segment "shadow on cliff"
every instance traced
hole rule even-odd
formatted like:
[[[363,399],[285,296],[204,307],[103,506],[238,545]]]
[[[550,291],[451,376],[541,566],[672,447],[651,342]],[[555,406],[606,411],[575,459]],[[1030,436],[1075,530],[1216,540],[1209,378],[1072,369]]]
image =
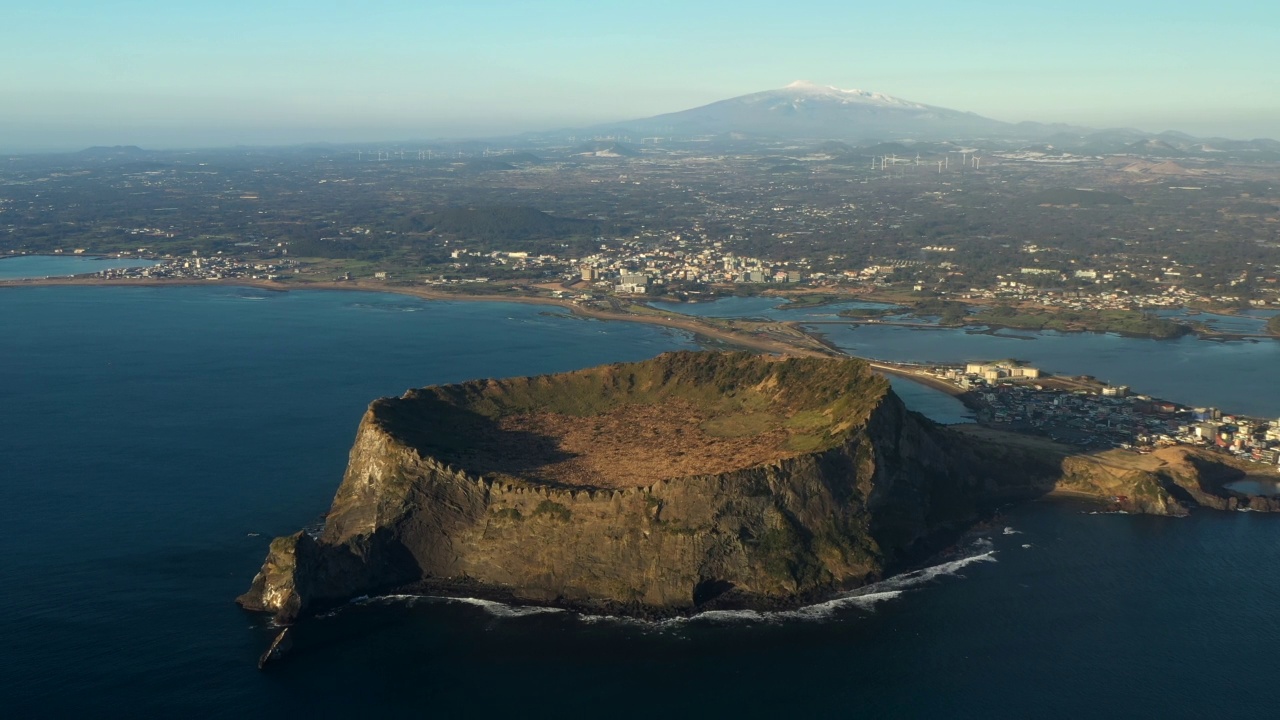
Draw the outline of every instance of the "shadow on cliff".
[[[474,475],[501,473],[532,479],[553,486],[561,484],[550,480],[542,470],[548,466],[576,458],[578,454],[565,451],[556,437],[522,429],[504,428],[493,419],[467,409],[429,397],[422,397],[409,402],[401,400],[386,403],[377,411],[381,424],[388,433],[425,457],[432,457]]]

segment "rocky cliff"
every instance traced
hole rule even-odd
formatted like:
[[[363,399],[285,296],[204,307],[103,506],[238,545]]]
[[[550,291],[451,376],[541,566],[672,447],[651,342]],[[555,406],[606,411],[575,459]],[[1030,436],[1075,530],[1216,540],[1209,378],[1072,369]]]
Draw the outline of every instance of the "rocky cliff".
[[[941,546],[994,503],[1048,492],[1059,475],[1061,458],[959,436],[907,410],[885,382],[858,359],[769,358],[743,353],[683,353],[557,375],[430,387],[373,402],[360,424],[345,476],[318,537],[302,532],[273,541],[263,567],[239,602],[285,622],[359,595],[413,588],[494,596],[526,602],[644,615],[681,613],[708,606],[783,606],[870,581]]]
[[[1139,513],[1180,516],[1188,514],[1189,508],[1200,507],[1229,511],[1245,509],[1266,512],[1280,512],[1280,497],[1251,495],[1231,489],[1228,483],[1253,477],[1268,483],[1278,480],[1276,475],[1259,466],[1251,466],[1219,452],[1184,446],[1171,446],[1143,455],[1120,451],[1111,451],[1089,456],[1067,457],[1063,463],[1063,474],[1054,488],[1109,502],[1116,509]]]

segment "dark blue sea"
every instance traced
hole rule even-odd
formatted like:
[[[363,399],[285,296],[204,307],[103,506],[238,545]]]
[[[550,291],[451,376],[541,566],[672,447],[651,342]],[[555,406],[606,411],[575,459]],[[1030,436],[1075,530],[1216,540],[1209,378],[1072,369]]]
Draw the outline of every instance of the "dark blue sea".
[[[582,320],[529,305],[431,302],[373,293],[275,292],[222,288],[76,288],[0,289],[0,705],[6,717],[502,716],[507,717],[1271,717],[1280,703],[1280,516],[1199,512],[1186,519],[1091,514],[1089,506],[1041,502],[1015,508],[965,540],[958,556],[831,603],[782,614],[720,613],[663,625],[425,598],[372,599],[310,624],[288,661],[265,673],[253,666],[272,630],[233,604],[260,565],[270,538],[318,520],[338,485],[358,420],[369,400],[417,386],[480,377],[553,372],[695,346],[687,335],[643,325]],[[1250,369],[1238,346],[1205,343],[1195,356],[1202,372],[1182,393],[1231,400],[1229,371],[1244,366],[1259,388],[1248,399],[1280,416],[1276,365]],[[1101,378],[1156,365],[1160,356],[1144,342],[1099,336],[1109,349],[1090,370]],[[965,419],[951,399],[912,385],[907,402],[945,421]],[[920,352],[907,331],[874,335],[879,357]],[[1063,363],[1084,363],[1084,348]]]

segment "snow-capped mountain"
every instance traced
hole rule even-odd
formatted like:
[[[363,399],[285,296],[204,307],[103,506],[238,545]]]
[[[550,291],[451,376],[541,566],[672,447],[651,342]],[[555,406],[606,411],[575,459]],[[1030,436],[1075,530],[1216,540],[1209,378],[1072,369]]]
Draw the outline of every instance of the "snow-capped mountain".
[[[1015,126],[973,114],[918,103],[875,92],[840,89],[798,80],[785,87],[741,96],[678,112],[609,125],[610,129],[665,135],[718,135],[733,133],[788,139],[826,139],[859,140],[893,138],[936,139],[1009,133]]]
[[[883,94],[855,89],[840,89],[833,86],[823,86],[808,81],[798,80],[778,90],[767,91],[737,98],[738,100],[775,101],[789,102],[795,104],[810,102],[823,102],[847,105],[852,104],[871,105],[883,107],[928,110],[929,106],[904,100]]]

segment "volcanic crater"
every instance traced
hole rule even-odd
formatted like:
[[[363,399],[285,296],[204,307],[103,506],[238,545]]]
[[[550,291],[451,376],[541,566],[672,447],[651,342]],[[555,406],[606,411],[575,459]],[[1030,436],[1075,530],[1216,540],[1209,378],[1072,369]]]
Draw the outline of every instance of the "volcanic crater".
[[[850,365],[840,366],[845,378],[817,371],[833,367],[820,362],[809,363],[804,378],[795,378],[796,365],[769,359],[699,354],[671,357],[661,366],[608,366],[560,375],[465,383],[412,390],[400,398],[379,400],[371,410],[387,433],[418,452],[471,475],[499,481],[516,479],[556,487],[627,488],[690,475],[717,474],[773,463],[834,445],[866,412],[857,404],[882,394],[884,382],[864,369],[849,375]],[[707,378],[717,378],[719,387],[707,388]]]

